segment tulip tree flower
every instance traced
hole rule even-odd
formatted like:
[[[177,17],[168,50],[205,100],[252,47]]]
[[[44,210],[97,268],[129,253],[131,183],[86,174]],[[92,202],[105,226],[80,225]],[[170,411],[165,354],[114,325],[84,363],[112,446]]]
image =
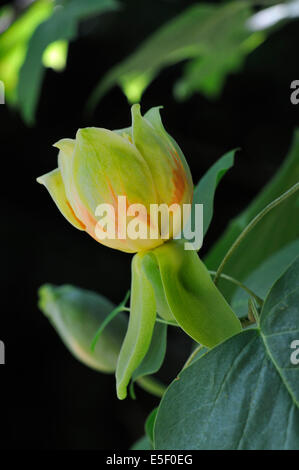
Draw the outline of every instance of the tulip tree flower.
[[[109,247],[135,254],[132,261],[132,278],[129,325],[118,359],[116,371],[117,394],[120,399],[126,398],[128,385],[133,373],[143,360],[150,345],[157,314],[165,321],[177,324],[196,341],[208,347],[213,347],[241,330],[241,324],[220,292],[213,283],[207,270],[195,251],[185,250],[183,240],[177,239],[184,225],[181,216],[183,207],[192,204],[193,184],[189,168],[182,152],[177,144],[164,129],[158,108],[152,108],[142,117],[139,105],[132,105],[132,127],[115,131],[95,127],[77,130],[76,139],[62,139],[54,145],[59,149],[58,168],[37,179],[44,184],[60,210],[70,223],[80,230],[84,230],[96,240]],[[152,218],[151,207],[163,205],[169,208],[169,218]],[[106,212],[105,223],[97,218],[103,206]],[[132,226],[144,235],[135,238]],[[121,204],[127,210],[121,211]]]
[[[143,205],[149,215],[151,205],[158,205],[162,203],[179,207],[192,202],[193,187],[190,171],[182,154],[173,144],[157,120],[159,110],[155,107],[150,114],[152,121],[142,118],[139,105],[133,105],[132,110],[132,128],[114,131],[94,127],[79,129],[75,139],[63,139],[53,145],[59,149],[57,169],[38,178],[38,182],[45,185],[63,215],[77,228],[85,231],[98,241],[109,247],[132,253],[154,248],[166,241],[161,236],[160,227],[151,227],[153,232],[158,229],[158,238],[134,239],[126,236],[126,228],[122,224],[132,221],[133,216],[117,218],[120,209],[118,196],[125,198],[125,206]],[[101,205],[110,205],[114,210],[117,231],[120,236],[100,237],[99,233],[101,226],[96,217],[97,211]],[[150,225],[149,218],[140,213],[138,219],[139,224]],[[173,215],[169,221],[169,237],[175,235],[171,231]],[[181,226],[177,226],[177,231],[181,231]],[[153,126],[154,118],[157,123]]]

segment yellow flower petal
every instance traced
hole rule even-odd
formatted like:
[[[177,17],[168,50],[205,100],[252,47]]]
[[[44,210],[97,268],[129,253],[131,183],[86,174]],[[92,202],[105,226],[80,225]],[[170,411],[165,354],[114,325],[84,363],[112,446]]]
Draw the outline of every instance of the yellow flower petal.
[[[37,182],[44,185],[46,187],[58,208],[64,216],[72,225],[80,230],[85,230],[85,227],[82,223],[76,216],[67,198],[61,172],[58,168],[54,170],[38,178],[37,177]]]

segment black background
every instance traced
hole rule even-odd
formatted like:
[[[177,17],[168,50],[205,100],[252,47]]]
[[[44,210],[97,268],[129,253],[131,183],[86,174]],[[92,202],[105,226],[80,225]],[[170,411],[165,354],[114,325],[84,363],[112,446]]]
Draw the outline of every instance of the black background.
[[[1,138],[1,267],[2,283],[0,326],[0,338],[6,345],[6,365],[0,368],[0,421],[3,432],[2,447],[13,449],[126,449],[142,434],[146,416],[158,401],[139,389],[136,401],[129,399],[122,403],[116,399],[114,377],[99,374],[78,363],[65,348],[47,320],[37,308],[37,287],[46,282],[57,284],[70,283],[100,292],[116,303],[121,301],[129,287],[131,256],[101,246],[85,234],[74,229],[60,214],[44,189],[35,182],[35,178],[55,167],[57,152],[51,145],[60,138],[74,136],[77,128],[92,125],[113,129],[128,126],[131,113],[125,97],[116,87],[103,98],[92,117],[87,120],[83,116],[84,104],[94,85],[109,68],[129,54],[149,33],[194,2],[174,0],[145,1],[127,0],[122,11],[102,15],[82,25],[79,39],[70,45],[67,68],[63,73],[46,72],[35,126],[29,129],[17,114],[4,106],[0,106]],[[299,37],[299,21],[293,21],[278,30],[248,58],[240,72],[229,76],[220,98],[214,102],[198,94],[183,103],[175,102],[171,86],[181,74],[183,63],[163,71],[147,90],[142,99],[142,112],[155,105],[164,105],[163,123],[185,152],[195,183],[211,165],[229,149],[240,147],[234,168],[226,175],[217,192],[216,213],[201,253],[205,253],[222,232],[229,220],[245,207],[275,172],[284,159],[291,141],[294,128],[299,125],[299,106],[290,104],[290,83],[299,77],[298,47]],[[162,377],[169,380],[175,376],[188,352],[189,343],[184,335],[171,332],[166,362],[161,373]]]

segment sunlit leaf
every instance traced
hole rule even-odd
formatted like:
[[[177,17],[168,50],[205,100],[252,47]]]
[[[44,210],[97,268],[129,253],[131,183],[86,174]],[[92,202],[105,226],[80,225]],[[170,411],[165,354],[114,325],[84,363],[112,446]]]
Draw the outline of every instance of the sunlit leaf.
[[[162,68],[187,59],[196,59],[186,72],[186,80],[188,74],[192,75],[189,81],[194,81],[194,74],[189,71],[196,66],[197,88],[208,94],[215,93],[222,85],[227,73],[236,68],[252,48],[260,43],[257,39],[249,44],[248,40],[253,34],[245,27],[245,23],[251,14],[250,2],[234,1],[224,5],[213,5],[206,3],[191,6],[177,17],[164,25],[138,47],[136,51],[129,57],[109,71],[92,94],[89,105],[94,106],[101,97],[113,86],[118,85],[122,87],[130,101],[139,101],[144,90]],[[175,91],[181,94],[183,84],[182,81]]]
[[[61,71],[65,68],[66,64],[67,55],[68,47],[68,42],[62,40],[60,41],[56,41],[50,44],[45,50],[43,54],[42,60],[44,66],[52,69],[57,71]]]
[[[53,10],[53,2],[49,0],[38,0],[26,9],[0,36],[0,79],[5,83],[5,96],[7,101],[11,104],[15,103],[17,97],[16,92],[18,81],[19,71],[24,60],[29,40],[35,29],[40,23],[50,16]]]
[[[20,76],[18,88],[18,102],[22,115],[26,122],[32,123],[33,121],[41,86],[44,70],[42,61],[44,52],[49,45],[58,41],[71,41],[76,37],[78,29],[78,25],[80,21],[94,15],[118,8],[118,4],[116,0],[70,0],[66,3],[56,7],[51,17],[42,23],[37,27],[29,41],[27,54],[23,65],[20,71]]]

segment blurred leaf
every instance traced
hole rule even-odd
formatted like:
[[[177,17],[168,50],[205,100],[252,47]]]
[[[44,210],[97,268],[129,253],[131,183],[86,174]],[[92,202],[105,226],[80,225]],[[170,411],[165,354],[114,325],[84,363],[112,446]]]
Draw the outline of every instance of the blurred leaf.
[[[39,307],[49,320],[71,353],[80,361],[92,368],[103,372],[107,372],[111,373],[115,371],[119,353],[127,328],[127,319],[125,314],[121,313],[109,323],[105,329],[95,347],[94,352],[91,351],[91,347],[92,340],[99,326],[115,307],[108,299],[96,293],[69,285],[66,285],[58,287],[49,284],[42,286],[39,290]]]
[[[118,4],[116,0],[69,0],[68,2],[56,7],[51,17],[39,25],[34,32],[29,42],[27,54],[23,65],[21,69],[18,87],[18,103],[24,120],[28,123],[32,123],[33,121],[41,86],[44,70],[42,62],[43,54],[46,48],[51,44],[57,41],[70,41],[76,37],[78,28],[78,23],[82,20],[94,15],[118,8]]]
[[[248,449],[262,450],[273,449],[299,449],[299,365],[291,364],[292,342],[298,338],[299,324],[299,256],[285,273],[273,286],[264,305],[258,327],[246,330],[231,338],[205,354],[183,371],[167,390],[160,404],[155,424],[155,449],[203,449],[207,450]]]
[[[16,91],[18,80],[19,71],[24,60],[29,40],[35,29],[40,23],[50,16],[53,10],[53,2],[49,0],[39,0],[31,4],[26,11],[11,24],[0,36],[0,79],[5,83],[5,96],[7,101],[11,104],[16,103]]]
[[[167,326],[168,325],[156,322],[155,325],[154,330],[149,349],[143,360],[136,370],[132,373],[132,385],[136,381],[142,377],[156,373],[161,367],[165,357],[166,352],[167,340]],[[133,393],[133,389],[131,389],[131,394]]]
[[[143,436],[134,443],[130,449],[131,450],[152,450],[153,448],[149,439],[148,436]]]
[[[183,75],[181,79],[175,84],[174,92],[177,99],[182,100],[189,98],[195,92],[200,92],[210,98],[217,98],[221,92],[228,74],[238,71],[242,65],[247,55],[264,41],[265,37],[262,33],[249,35],[244,26],[244,30],[248,36],[244,41],[234,35],[233,41],[227,41],[228,37],[224,34],[223,43],[219,37],[219,43],[215,49],[205,55],[188,62],[184,68]]]
[[[162,68],[187,59],[195,59],[197,80],[196,87],[204,92],[215,93],[222,84],[224,78],[231,69],[236,67],[253,46],[259,44],[261,38],[257,41],[247,42],[253,34],[245,27],[245,23],[251,14],[250,2],[242,1],[234,1],[227,4],[215,5],[201,3],[190,7],[177,17],[164,25],[144,42],[139,47],[133,54],[109,71],[94,91],[90,99],[89,106],[93,107],[102,96],[114,85],[120,85],[131,102],[139,101],[144,90]],[[189,71],[190,79],[194,80],[194,74]]]
[[[247,236],[225,265],[224,273],[244,282],[248,275],[271,255],[299,237],[298,194],[295,194],[264,217]],[[209,269],[216,270],[225,254],[237,237],[253,218],[269,203],[299,181],[299,133],[297,129],[289,154],[284,163],[275,176],[254,200],[239,216],[232,220],[223,235],[206,256],[205,261]],[[229,299],[236,288],[230,283],[219,280],[219,288]]]
[[[59,41],[56,41],[52,43],[45,49],[43,54],[42,61],[44,66],[50,68],[57,71],[61,71],[65,68],[66,64],[68,48],[68,42],[63,40]]]
[[[191,225],[193,228],[195,217],[195,204],[203,204],[203,237],[207,232],[213,216],[215,191],[222,178],[225,174],[234,164],[234,157],[236,150],[232,150],[219,159],[204,175],[194,189],[194,194],[191,213],[192,220]]]
[[[272,255],[265,261],[245,279],[244,284],[253,290],[257,295],[263,299],[265,299],[267,293],[273,283],[278,279],[299,253],[299,239],[290,243]],[[246,316],[248,311],[248,303],[249,295],[242,289],[238,287],[232,298],[231,305],[235,313],[241,318]]]
[[[272,27],[276,25],[284,20],[293,19],[299,17],[299,0],[292,0],[294,1],[289,1],[272,6],[261,11],[252,16],[247,23],[249,28],[254,31],[257,31]]]

